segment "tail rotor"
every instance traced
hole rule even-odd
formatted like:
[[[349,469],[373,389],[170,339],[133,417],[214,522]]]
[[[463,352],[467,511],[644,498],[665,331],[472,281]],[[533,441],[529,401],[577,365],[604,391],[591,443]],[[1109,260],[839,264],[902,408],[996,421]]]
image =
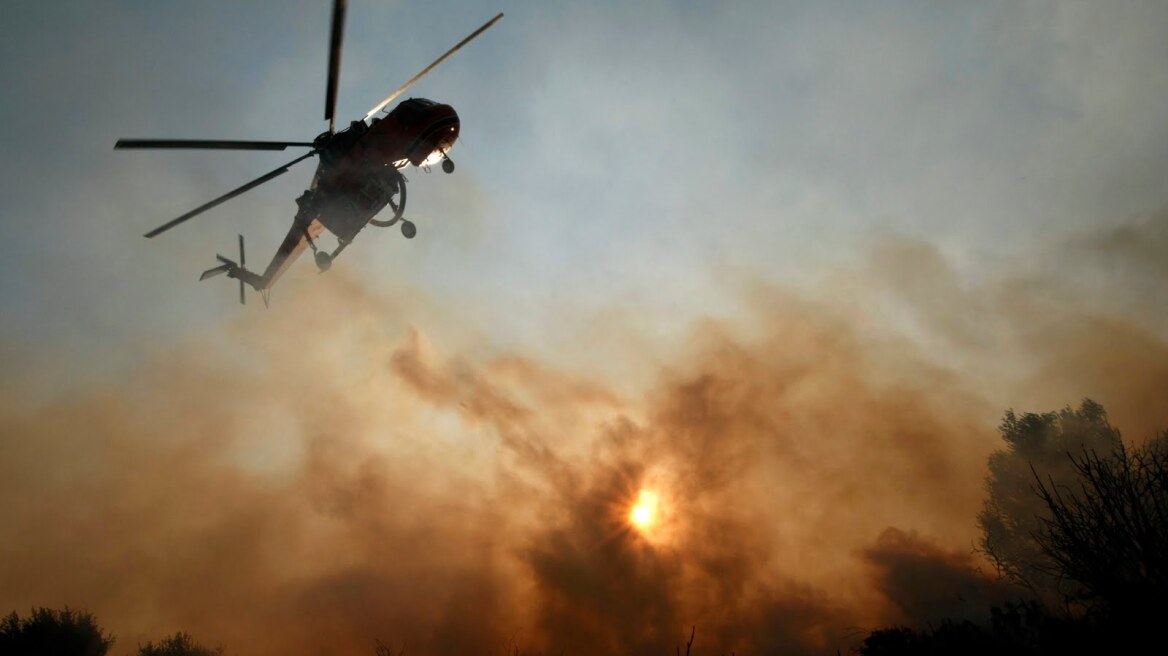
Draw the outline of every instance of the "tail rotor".
[[[220,264],[203,272],[199,279],[204,280],[208,278],[224,274],[239,281],[239,299],[241,304],[246,305],[246,294],[245,283],[251,286],[262,294],[266,306],[268,298],[267,293],[270,286],[267,279],[245,268],[246,260],[245,247],[243,235],[239,235],[239,262],[237,263],[221,255],[214,256]]]

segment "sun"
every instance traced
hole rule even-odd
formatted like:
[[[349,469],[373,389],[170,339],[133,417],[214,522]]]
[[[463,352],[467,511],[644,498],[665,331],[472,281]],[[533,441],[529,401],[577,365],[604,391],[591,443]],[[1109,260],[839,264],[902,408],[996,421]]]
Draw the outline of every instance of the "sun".
[[[636,502],[629,512],[629,522],[639,530],[643,532],[650,528],[656,523],[658,512],[658,498],[655,492],[642,489]]]

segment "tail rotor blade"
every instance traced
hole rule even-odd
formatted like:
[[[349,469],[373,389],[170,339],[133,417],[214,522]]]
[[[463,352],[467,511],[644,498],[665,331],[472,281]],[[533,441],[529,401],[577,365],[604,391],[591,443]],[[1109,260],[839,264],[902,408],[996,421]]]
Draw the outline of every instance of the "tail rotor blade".
[[[245,264],[245,259],[244,238],[242,234],[239,234],[240,268],[244,268]],[[239,295],[241,306],[246,304],[244,281],[241,277],[239,281]]]

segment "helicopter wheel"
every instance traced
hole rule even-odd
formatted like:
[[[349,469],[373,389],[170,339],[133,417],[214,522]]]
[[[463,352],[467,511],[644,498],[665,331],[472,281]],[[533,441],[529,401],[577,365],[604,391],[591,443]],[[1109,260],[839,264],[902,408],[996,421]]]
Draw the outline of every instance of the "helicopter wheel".
[[[450,174],[454,172],[455,168],[454,162],[448,158],[444,158],[442,162],[442,169],[446,174]]]
[[[388,201],[387,205],[393,213],[392,219],[386,220],[379,220],[375,218],[370,218],[369,224],[379,227],[389,227],[401,220],[406,206],[407,193],[406,190],[406,181],[404,177],[397,169],[394,169],[391,175],[396,176],[396,183]]]
[[[317,265],[320,272],[325,272],[331,267],[332,259],[329,253],[322,251],[317,251],[314,256],[316,265]]]
[[[404,220],[401,226],[401,230],[404,237],[408,239],[413,239],[418,231],[415,224],[408,220]]]

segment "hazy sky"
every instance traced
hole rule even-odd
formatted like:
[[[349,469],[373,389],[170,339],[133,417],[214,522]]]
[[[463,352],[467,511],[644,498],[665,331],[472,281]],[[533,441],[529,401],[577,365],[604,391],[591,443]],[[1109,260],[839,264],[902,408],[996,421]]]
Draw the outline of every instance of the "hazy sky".
[[[994,428],[1006,407],[1046,412],[1089,396],[1101,401],[1130,440],[1168,427],[1168,186],[1168,5],[1162,2],[382,2],[351,0],[341,68],[338,115],[353,119],[499,10],[507,16],[407,94],[453,104],[463,120],[455,174],[407,172],[417,239],[369,227],[323,277],[306,258],[278,283],[270,307],[237,305],[234,281],[196,279],[245,234],[250,262],[265,262],[286,231],[313,163],[150,241],[141,233],[291,159],[285,152],[113,152],[118,137],[308,140],[322,131],[330,1],[11,3],[0,12],[0,216],[9,247],[2,261],[0,523],[0,612],[37,605],[89,607],[118,636],[117,654],[169,631],[188,630],[239,653],[368,649],[376,637],[426,653],[529,649],[670,650],[696,624],[702,649],[797,653],[850,645],[858,628],[919,618],[919,608],[992,585],[968,573],[986,456],[996,446]],[[622,522],[627,504],[643,486],[659,489],[668,521],[644,536]],[[924,565],[948,572],[932,586],[904,584]]]

